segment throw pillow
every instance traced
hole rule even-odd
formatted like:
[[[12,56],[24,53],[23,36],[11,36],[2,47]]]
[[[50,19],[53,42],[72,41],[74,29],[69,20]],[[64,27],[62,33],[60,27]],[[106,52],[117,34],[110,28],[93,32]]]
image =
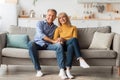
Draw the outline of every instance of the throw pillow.
[[[89,49],[105,49],[109,50],[111,45],[114,34],[115,33],[107,33],[95,32],[93,38],[93,39],[90,45]]]
[[[11,47],[20,48],[25,48],[25,49],[29,47],[27,45],[29,40],[28,38],[28,35],[24,34],[7,34],[7,47]]]

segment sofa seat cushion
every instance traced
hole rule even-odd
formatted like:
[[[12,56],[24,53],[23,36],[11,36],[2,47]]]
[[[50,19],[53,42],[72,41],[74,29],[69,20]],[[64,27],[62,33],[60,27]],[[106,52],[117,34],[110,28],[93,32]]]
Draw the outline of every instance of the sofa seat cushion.
[[[115,51],[111,50],[99,50],[87,49],[83,49],[82,48],[81,53],[84,58],[106,58],[104,59],[109,58],[116,58],[117,54]]]
[[[19,58],[29,58],[29,54],[27,49],[15,48],[4,48],[2,51],[2,56],[12,57]],[[56,52],[51,50],[40,50],[39,53],[39,58],[56,58]]]
[[[83,49],[82,48],[81,53],[84,58],[116,58],[117,54],[115,51],[111,50],[95,50],[87,49]],[[29,54],[27,49],[13,48],[4,48],[2,51],[2,55],[5,56],[9,57],[22,58],[29,58]],[[56,52],[51,50],[39,50],[39,58],[56,58]]]

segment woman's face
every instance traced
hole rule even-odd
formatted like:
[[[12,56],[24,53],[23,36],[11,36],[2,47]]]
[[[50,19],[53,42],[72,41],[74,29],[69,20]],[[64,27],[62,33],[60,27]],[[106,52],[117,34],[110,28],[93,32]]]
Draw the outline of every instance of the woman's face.
[[[64,15],[60,15],[59,20],[60,23],[62,24],[66,24],[67,22],[67,17]]]

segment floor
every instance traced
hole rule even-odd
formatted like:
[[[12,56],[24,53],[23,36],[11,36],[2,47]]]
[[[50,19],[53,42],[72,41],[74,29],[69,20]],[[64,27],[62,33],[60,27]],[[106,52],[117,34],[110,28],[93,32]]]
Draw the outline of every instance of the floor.
[[[44,76],[42,77],[38,77],[40,78],[35,77],[36,72],[34,70],[33,66],[28,65],[30,66],[23,65],[23,66],[16,65],[12,66],[14,65],[10,65],[8,66],[8,70],[7,74],[0,74],[0,80],[61,80],[59,76],[58,75],[58,67],[54,66],[42,66],[42,71],[44,74]],[[75,77],[76,78],[71,80],[120,80],[120,76],[117,75],[117,70],[114,66],[114,71],[112,75],[111,72],[111,67],[105,67],[101,66],[101,67],[96,66],[98,67],[93,67],[86,69],[85,69],[78,67],[74,66],[71,71],[72,73]],[[4,66],[3,70],[4,69],[6,69],[4,65],[2,67]],[[0,72],[2,72],[1,70]],[[67,80],[69,80],[68,78]]]

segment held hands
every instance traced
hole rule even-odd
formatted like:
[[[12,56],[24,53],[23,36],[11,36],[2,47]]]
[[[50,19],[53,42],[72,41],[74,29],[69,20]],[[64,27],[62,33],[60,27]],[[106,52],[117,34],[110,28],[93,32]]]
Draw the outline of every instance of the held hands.
[[[59,38],[55,41],[57,41],[57,43],[63,44],[65,40],[64,38]]]
[[[62,44],[66,41],[65,40],[64,38],[59,38],[57,39],[52,41],[53,44],[58,43]]]
[[[50,42],[54,44],[56,43],[60,43],[63,44],[65,40],[64,38],[58,38],[55,40],[48,38],[50,37],[45,36],[43,39],[48,42]]]

